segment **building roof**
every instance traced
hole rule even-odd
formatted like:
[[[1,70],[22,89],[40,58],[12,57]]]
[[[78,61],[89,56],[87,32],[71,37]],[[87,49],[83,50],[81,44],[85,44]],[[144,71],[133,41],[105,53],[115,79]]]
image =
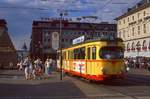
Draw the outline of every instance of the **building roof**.
[[[34,20],[32,24],[34,26],[38,25],[38,23],[60,23],[60,22],[59,18],[58,20]],[[75,24],[90,24],[86,22],[84,22],[72,21],[66,20],[62,20],[62,23],[66,23]],[[105,25],[113,24],[115,23],[104,22],[100,22],[100,23],[89,23],[91,24],[100,24],[104,25],[107,24]]]
[[[116,18],[116,20],[119,20],[130,15],[135,13],[139,11],[147,8],[150,7],[150,0],[143,0],[138,3],[133,7],[132,8],[128,8],[128,11],[122,15]]]

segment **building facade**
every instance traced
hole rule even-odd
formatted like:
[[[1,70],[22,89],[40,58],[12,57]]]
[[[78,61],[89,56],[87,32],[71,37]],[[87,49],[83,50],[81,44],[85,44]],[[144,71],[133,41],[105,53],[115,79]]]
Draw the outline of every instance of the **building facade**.
[[[12,42],[8,34],[8,30],[6,21],[4,19],[0,19],[0,69],[7,69],[18,68],[16,67],[17,59],[17,54]]]
[[[122,15],[116,18],[117,22],[117,36],[122,38],[124,40],[125,48],[125,57],[138,57],[136,56],[150,57],[150,0],[142,0],[133,7],[128,9],[128,11]]]
[[[32,33],[31,40],[30,51],[32,58],[36,58],[39,57],[44,60],[45,60],[46,57],[56,58],[56,52],[59,47],[59,42],[60,24],[60,20],[56,20],[55,19],[51,20],[47,20],[33,21],[32,28]],[[110,24],[106,22],[100,23],[87,23],[75,22],[66,20],[62,20],[61,37],[61,45],[63,49],[72,45],[72,40],[76,38],[84,35],[88,39],[92,39],[92,38],[105,36],[116,37],[117,35],[116,30],[117,32],[116,24]]]

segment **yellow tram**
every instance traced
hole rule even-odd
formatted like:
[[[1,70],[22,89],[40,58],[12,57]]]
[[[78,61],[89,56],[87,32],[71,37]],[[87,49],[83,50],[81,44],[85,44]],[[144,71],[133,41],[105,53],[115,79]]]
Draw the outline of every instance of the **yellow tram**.
[[[103,39],[96,40],[86,41],[79,44],[76,44],[68,48],[62,49],[62,68],[63,72],[74,75],[82,77],[86,79],[91,80],[97,81],[104,80],[108,78],[124,78],[124,77],[126,73],[126,68],[123,60],[124,54],[124,47],[123,40],[119,38],[117,38],[113,40]],[[60,69],[60,67],[58,64],[58,68]]]

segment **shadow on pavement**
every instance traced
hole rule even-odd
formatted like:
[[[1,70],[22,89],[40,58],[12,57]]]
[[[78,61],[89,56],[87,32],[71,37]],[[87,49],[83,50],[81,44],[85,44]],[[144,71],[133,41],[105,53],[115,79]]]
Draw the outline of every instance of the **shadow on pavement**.
[[[65,98],[64,99],[68,98],[70,99],[72,97],[79,98],[83,98],[87,97],[85,95],[74,83],[70,82],[50,82],[52,83],[48,83],[36,85],[17,84],[0,84],[0,90],[1,90],[0,94],[0,98],[3,97],[3,98],[6,97],[47,97],[56,98],[56,97],[61,99]]]
[[[110,86],[120,86],[124,87],[129,86],[150,86],[150,76],[146,75],[134,74],[128,74],[126,78],[125,79],[121,79],[107,80],[99,82],[93,82],[96,84],[100,84]]]

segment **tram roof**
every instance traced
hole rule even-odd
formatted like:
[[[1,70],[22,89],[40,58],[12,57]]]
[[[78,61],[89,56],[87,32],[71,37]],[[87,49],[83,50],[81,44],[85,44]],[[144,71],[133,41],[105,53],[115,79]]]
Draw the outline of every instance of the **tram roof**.
[[[112,39],[108,38],[98,38],[94,39],[90,39],[86,40],[83,42],[76,44],[71,45],[70,47],[64,48],[61,50],[66,49],[76,46],[88,43],[101,41],[102,42],[116,42],[117,41],[122,42],[124,41],[120,38],[116,38]]]

